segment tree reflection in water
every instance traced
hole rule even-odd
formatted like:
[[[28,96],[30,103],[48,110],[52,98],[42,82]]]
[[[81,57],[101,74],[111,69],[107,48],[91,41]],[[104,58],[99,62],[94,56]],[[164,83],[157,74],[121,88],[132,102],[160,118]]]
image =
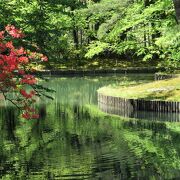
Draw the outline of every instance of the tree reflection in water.
[[[10,106],[0,108],[0,125],[1,129],[0,134],[0,175],[1,179],[111,179],[160,179],[158,178],[169,179],[178,178],[180,175],[180,127],[179,123],[175,122],[158,121],[151,119],[134,119],[126,117],[113,116],[105,114],[98,109],[96,95],[96,90],[100,87],[112,83],[119,83],[124,78],[120,76],[111,77],[111,81],[106,77],[102,78],[98,77],[84,78],[55,78],[50,80],[49,85],[57,90],[55,100],[50,102],[43,102],[39,107],[41,119],[29,121],[16,118],[17,114],[16,109]],[[135,81],[136,77],[129,76],[129,82]]]

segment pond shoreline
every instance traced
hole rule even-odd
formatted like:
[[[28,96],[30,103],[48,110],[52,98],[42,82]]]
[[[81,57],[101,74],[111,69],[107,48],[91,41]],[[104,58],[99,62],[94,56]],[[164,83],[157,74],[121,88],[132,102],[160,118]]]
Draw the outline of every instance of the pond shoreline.
[[[179,74],[169,74],[163,73],[165,74],[159,73],[155,73],[154,77],[155,81],[163,80],[168,79],[175,78],[180,76]]]
[[[162,68],[148,67],[139,67],[133,68],[135,67],[128,67],[130,68],[125,68],[109,69],[102,69],[86,70],[45,70],[37,71],[36,75],[37,74],[46,75],[52,76],[50,75],[96,75],[100,74],[117,73],[121,74],[132,73],[144,73],[151,74],[156,73],[163,70]]]
[[[180,84],[180,79],[179,75],[169,75],[167,76],[161,76],[165,79],[160,81],[155,81],[134,86],[126,87],[116,86],[118,87],[107,86],[101,87],[103,88],[98,89],[98,102],[101,109],[101,107],[109,106],[112,108],[121,109],[125,111],[144,111],[159,112],[163,112],[180,113],[180,89],[179,82]],[[173,79],[173,76],[177,76],[175,77]]]
[[[104,106],[113,108],[120,109],[124,111],[130,112],[135,111],[143,111],[160,112],[167,112],[176,113],[180,113],[180,102],[166,101],[149,100],[139,99],[130,99],[118,97],[106,95],[103,94],[98,92],[98,104],[101,110],[102,108],[103,110]]]

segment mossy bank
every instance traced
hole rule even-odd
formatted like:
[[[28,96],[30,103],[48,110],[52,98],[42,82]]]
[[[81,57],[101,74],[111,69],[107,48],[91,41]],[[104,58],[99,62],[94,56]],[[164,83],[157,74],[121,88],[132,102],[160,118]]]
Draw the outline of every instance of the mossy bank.
[[[98,91],[98,93],[109,96],[113,96],[118,97],[129,99],[141,99],[148,100],[167,101],[173,101],[180,102],[180,77],[179,77],[171,79],[158,81],[142,84],[129,87],[115,86],[115,87],[110,85],[106,87],[100,88]]]
[[[157,81],[149,83],[137,85],[129,87],[122,87],[116,86],[114,87],[110,86],[104,87],[98,90],[98,102],[100,107],[105,106],[117,108],[123,110],[127,112],[131,112],[135,110],[140,110],[162,112],[174,112],[179,113],[180,111],[180,77],[166,80]]]

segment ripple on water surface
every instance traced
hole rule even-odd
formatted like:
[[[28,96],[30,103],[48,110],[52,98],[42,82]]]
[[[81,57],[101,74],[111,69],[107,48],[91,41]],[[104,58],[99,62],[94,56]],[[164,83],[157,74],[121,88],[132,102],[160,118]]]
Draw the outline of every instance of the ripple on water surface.
[[[44,115],[37,121],[30,121],[22,122],[16,118],[16,111],[12,106],[4,107],[0,107],[0,124],[1,128],[0,135],[0,178],[3,179],[83,179],[101,179],[105,180],[114,179],[176,179],[180,178],[180,126],[178,122],[173,122],[159,121],[151,114],[146,113],[142,114],[140,119],[132,119],[125,117],[111,116],[103,113],[98,109],[97,102],[97,95],[96,90],[101,87],[110,84],[120,84],[124,85],[143,82],[152,80],[152,76],[148,76],[140,75],[136,76],[132,75],[127,76],[119,75],[120,76],[65,78],[52,78],[48,84],[49,87],[53,87],[56,91],[55,100],[44,102],[40,106],[40,112]],[[168,118],[173,116],[169,115],[162,116]]]

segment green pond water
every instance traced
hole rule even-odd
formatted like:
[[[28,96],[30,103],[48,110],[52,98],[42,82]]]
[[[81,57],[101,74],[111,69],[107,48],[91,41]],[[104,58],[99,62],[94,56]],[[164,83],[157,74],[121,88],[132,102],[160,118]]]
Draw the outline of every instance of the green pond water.
[[[29,179],[35,180],[44,179],[88,179],[108,180],[113,179],[135,179],[144,180],[148,179],[152,180],[159,179],[180,179],[180,123],[169,119],[173,115],[158,116],[143,112],[143,115],[136,118],[131,118],[120,116],[106,114],[99,110],[97,100],[97,89],[108,84],[121,85],[128,85],[151,81],[153,77],[152,75],[116,75],[85,77],[50,77],[48,82],[45,83],[46,86],[51,87],[56,90],[54,97],[54,101],[46,100],[42,100],[38,106],[39,112],[42,117],[38,120],[34,120],[30,121],[17,118],[17,112],[15,108],[11,106],[0,106],[0,179],[7,179],[12,180],[20,179],[24,180]]]

